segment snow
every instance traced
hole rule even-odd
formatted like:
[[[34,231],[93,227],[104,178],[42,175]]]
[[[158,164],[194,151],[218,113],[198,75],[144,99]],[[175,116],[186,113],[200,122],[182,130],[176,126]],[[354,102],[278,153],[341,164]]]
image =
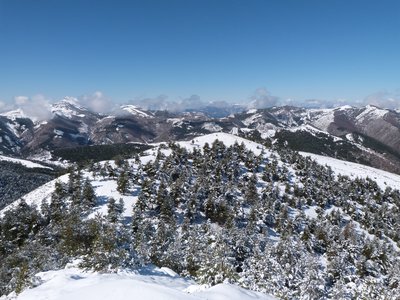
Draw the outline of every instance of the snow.
[[[52,105],[51,108],[51,112],[56,115],[63,116],[69,118],[71,118],[75,116],[80,117],[84,117],[86,116],[80,112],[84,111],[87,111],[87,109],[81,106],[79,103],[78,99],[71,97],[65,97],[64,99],[59,102]]]
[[[229,300],[256,299],[267,299],[272,300],[276,298],[249,290],[246,290],[237,286],[229,284],[220,284],[199,292],[196,294],[201,298],[212,300],[220,300],[224,299]]]
[[[331,137],[335,142],[343,140],[342,139],[342,138],[332,135],[328,132],[313,126],[314,125],[307,124],[299,126],[288,129],[292,132],[301,131],[306,131],[310,133],[315,136],[316,136],[317,133],[321,133]]]
[[[333,110],[329,110],[322,115],[316,120],[313,123],[314,126],[324,131],[327,131],[330,124],[334,122],[334,112]]]
[[[388,110],[382,109],[379,108],[371,105],[367,105],[364,110],[364,111],[359,114],[356,118],[357,121],[361,122],[365,120],[366,118],[367,120],[370,119],[381,118],[387,114],[388,112]]]
[[[149,118],[153,118],[154,117],[150,115],[141,110],[137,107],[133,105],[122,105],[120,108],[125,111],[133,115],[138,116]]]
[[[346,139],[352,142],[355,142],[354,138],[352,133],[347,134],[345,135]]]
[[[247,126],[248,126],[254,122],[258,119],[262,119],[262,115],[258,113],[257,113],[255,114],[254,114],[242,121],[243,124]]]
[[[253,114],[257,112],[257,109],[250,109],[245,113],[249,114]]]
[[[58,136],[63,136],[64,134],[64,132],[60,130],[54,129],[53,132]]]
[[[389,172],[374,168],[355,163],[344,161],[329,157],[314,154],[305,152],[300,152],[301,155],[309,157],[314,160],[318,163],[322,165],[326,165],[330,166],[335,174],[339,174],[343,175],[348,176],[353,179],[358,178],[362,178],[366,179],[367,177],[377,182],[379,187],[384,190],[388,186],[389,186],[397,190],[400,186],[400,175],[394,174]]]
[[[207,122],[209,123],[204,123],[202,127],[204,129],[210,132],[218,132],[222,131],[223,128],[217,124],[213,122]]]
[[[18,131],[18,128],[22,128],[21,127],[18,123],[14,123],[15,122],[11,123],[7,123],[7,126],[14,135],[19,137],[20,135]]]
[[[167,122],[171,123],[175,126],[180,127],[183,123],[184,118],[171,118],[167,119]]]
[[[238,135],[239,131],[239,128],[237,127],[233,127],[230,132],[230,134],[237,135]]]
[[[14,163],[18,163],[28,168],[40,168],[51,169],[50,167],[44,166],[40,164],[32,162],[28,160],[20,159],[13,158],[1,155],[0,156],[0,161],[6,161]]]
[[[250,300],[255,299],[274,300],[274,297],[260,293],[246,290],[237,286],[229,284],[220,284],[210,288],[205,286],[198,286],[191,280],[179,277],[171,270],[167,268],[146,267],[139,271],[121,270],[116,273],[107,273],[85,272],[78,268],[74,267],[68,267],[62,270],[42,272],[37,274],[37,278],[43,283],[34,288],[25,290],[17,296],[14,294],[7,296],[0,297],[1,300],[68,300],[72,299],[77,300],[85,300],[90,299],[103,300],[127,300],[132,299],[151,300],[155,299],[176,300],[204,299],[215,300]]]
[[[344,106],[337,107],[336,110],[340,111],[344,111],[354,108],[350,105],[342,105]]]
[[[136,202],[137,198],[138,191],[135,190],[127,195],[120,194],[117,190],[117,184],[116,180],[92,180],[91,183],[93,187],[98,201],[98,205],[93,212],[89,217],[92,217],[99,213],[103,215],[107,215],[107,207],[108,199],[112,197],[118,202],[120,198],[123,200],[125,209],[122,215],[124,217],[132,217],[132,208],[134,203]]]
[[[21,108],[19,108],[14,110],[6,112],[0,114],[0,116],[3,116],[14,121],[18,118],[29,118]]]

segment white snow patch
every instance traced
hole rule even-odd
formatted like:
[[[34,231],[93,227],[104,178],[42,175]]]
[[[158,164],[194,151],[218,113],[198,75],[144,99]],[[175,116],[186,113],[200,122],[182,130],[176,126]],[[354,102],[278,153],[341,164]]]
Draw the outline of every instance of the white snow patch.
[[[154,117],[150,115],[141,110],[136,106],[132,105],[122,105],[120,108],[125,111],[133,115],[138,116],[149,118],[153,118]]]
[[[239,128],[237,127],[235,127],[231,129],[230,134],[237,135],[238,135],[239,131]]]
[[[223,128],[217,124],[213,122],[207,122],[209,123],[204,123],[202,127],[204,129],[210,132],[218,132],[222,131]]]
[[[37,276],[43,284],[31,289],[27,289],[17,296],[13,294],[1,297],[2,300],[71,300],[85,300],[90,299],[103,300],[125,300],[132,299],[151,300],[155,299],[172,300],[208,299],[211,300],[248,300],[257,299],[272,300],[277,298],[260,293],[249,291],[234,285],[226,284],[220,284],[210,288],[206,288],[202,290],[187,289],[195,284],[192,280],[186,279],[175,275],[171,276],[172,271],[166,268],[147,268],[137,272],[124,270],[112,274],[106,273],[85,272],[77,268],[72,267],[61,270],[38,273]]]
[[[58,136],[63,136],[64,134],[64,132],[60,130],[54,129],[53,132]]]
[[[255,114],[249,117],[242,121],[243,124],[247,126],[248,126],[254,122],[258,119],[262,119],[262,115],[257,113],[258,114]]]
[[[313,126],[314,125],[307,124],[299,126],[288,129],[292,132],[301,131],[306,131],[310,133],[315,136],[316,136],[317,133],[321,133],[329,136],[332,137],[335,142],[338,141],[342,140],[342,138],[332,135],[328,132]]]
[[[124,211],[122,215],[124,217],[132,217],[132,208],[134,203],[136,202],[137,198],[138,191],[134,190],[126,195],[120,194],[117,190],[117,181],[112,179],[106,180],[92,180],[91,183],[94,189],[98,202],[99,202],[94,211],[89,217],[94,217],[98,213],[103,215],[107,215],[107,206],[109,198],[114,198],[118,202],[121,198],[124,203]]]
[[[175,126],[176,126],[180,127],[183,123],[184,118],[183,120],[183,118],[170,118],[166,120],[168,121],[167,122],[171,123]]]

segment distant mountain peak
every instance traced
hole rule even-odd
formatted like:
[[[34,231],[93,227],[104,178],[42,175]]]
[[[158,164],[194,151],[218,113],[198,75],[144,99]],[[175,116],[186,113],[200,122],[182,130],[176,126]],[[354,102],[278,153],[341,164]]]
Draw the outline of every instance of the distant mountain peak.
[[[56,103],[54,103],[51,107],[51,112],[56,115],[63,116],[68,118],[72,118],[74,116],[80,117],[84,117],[85,116],[85,112],[88,112],[88,109],[84,107],[80,104],[78,99],[73,97],[63,97],[65,98],[60,101]]]

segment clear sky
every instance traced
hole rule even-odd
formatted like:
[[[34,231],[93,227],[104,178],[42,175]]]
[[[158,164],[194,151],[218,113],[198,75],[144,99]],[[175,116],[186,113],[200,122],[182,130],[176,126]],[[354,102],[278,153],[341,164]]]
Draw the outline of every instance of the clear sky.
[[[167,0],[107,0],[0,0],[0,100],[6,102],[22,95],[30,97],[39,94],[55,99],[68,95],[79,96],[101,91],[116,102],[125,102],[131,99],[166,95],[172,100],[197,95],[204,101],[221,100],[239,102],[250,98],[256,89],[265,88],[273,95],[287,99],[338,99],[359,100],[373,93],[400,94],[400,1],[396,0]]]

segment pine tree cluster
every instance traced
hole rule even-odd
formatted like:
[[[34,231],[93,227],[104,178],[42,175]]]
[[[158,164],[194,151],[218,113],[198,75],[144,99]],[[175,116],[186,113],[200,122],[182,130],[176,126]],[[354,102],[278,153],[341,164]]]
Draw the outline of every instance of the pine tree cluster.
[[[400,238],[400,191],[388,188],[383,191],[374,181],[333,175],[332,170],[287,149],[256,155],[240,143],[229,147],[216,140],[212,145],[207,144],[200,150],[189,151],[171,142],[168,150],[160,149],[153,161],[143,164],[138,157],[133,161],[119,160],[112,163],[95,164],[90,169],[92,176],[101,180],[116,179],[120,194],[139,193],[134,207],[124,207],[123,201],[111,198],[107,200],[108,215],[93,214],[98,201],[89,180],[85,179],[81,170],[73,169],[67,184],[57,183],[50,203],[44,202],[40,209],[28,205],[23,201],[13,210],[6,212],[0,223],[0,295],[36,284],[33,275],[37,272],[61,267],[71,260],[80,258],[82,267],[102,271],[110,271],[125,267],[136,267],[150,263],[168,267],[181,274],[211,285],[226,281],[251,289],[269,293],[285,299],[394,299],[400,296],[400,262],[397,258],[399,252],[397,244]],[[132,210],[132,217],[128,219],[121,216],[126,208]]]

